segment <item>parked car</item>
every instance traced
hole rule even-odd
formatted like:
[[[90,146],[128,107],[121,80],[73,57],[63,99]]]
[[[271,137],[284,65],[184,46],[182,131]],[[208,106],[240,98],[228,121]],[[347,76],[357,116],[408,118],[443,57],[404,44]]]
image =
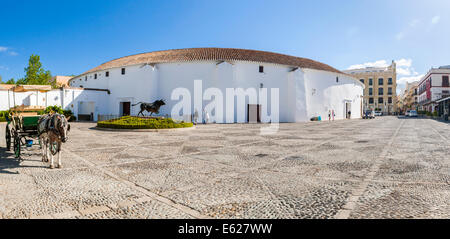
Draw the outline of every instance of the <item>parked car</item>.
[[[375,114],[374,111],[370,110],[366,110],[363,115],[363,119],[371,119],[375,118]]]
[[[382,116],[383,115],[381,111],[375,111],[375,116]]]
[[[409,117],[418,117],[418,114],[416,110],[410,110],[409,113]]]

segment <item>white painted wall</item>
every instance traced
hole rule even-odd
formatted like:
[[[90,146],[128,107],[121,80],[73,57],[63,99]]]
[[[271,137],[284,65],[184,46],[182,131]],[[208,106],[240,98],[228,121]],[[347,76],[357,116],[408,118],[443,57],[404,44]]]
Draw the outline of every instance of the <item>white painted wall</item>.
[[[329,110],[334,110],[335,114],[335,119],[345,119],[346,116],[345,111],[345,102],[351,102],[351,118],[361,118],[361,107],[363,91],[363,86],[353,78],[347,75],[324,71],[305,69],[306,101],[308,105],[307,110],[308,119],[315,116],[321,116],[322,120],[328,119],[328,114]],[[338,77],[338,82],[336,82],[336,77]]]
[[[120,111],[120,102],[129,101],[133,104],[140,102],[152,102],[158,99],[164,99],[168,105],[161,107],[160,115],[170,114],[172,108],[178,101],[170,99],[173,90],[180,87],[188,89],[191,93],[191,112],[185,112],[188,120],[195,110],[194,101],[194,80],[202,80],[202,92],[211,87],[218,88],[223,93],[224,101],[224,106],[226,110],[226,88],[255,88],[258,92],[261,85],[269,90],[266,104],[269,116],[271,112],[270,105],[271,99],[270,88],[279,88],[279,122],[296,122],[309,121],[312,116],[321,116],[323,120],[327,119],[329,110],[334,109],[337,119],[345,119],[345,101],[351,102],[352,108],[352,118],[359,118],[361,114],[361,97],[364,86],[357,80],[347,75],[324,71],[305,69],[299,69],[292,71],[293,67],[275,64],[239,61],[235,62],[225,62],[218,64],[214,61],[162,63],[154,66],[143,64],[127,66],[125,75],[121,75],[121,68],[109,69],[109,77],[105,77],[105,71],[97,72],[97,79],[94,79],[94,73],[88,74],[86,82],[84,74],[71,81],[71,85],[77,87],[109,89],[112,93],[96,100],[105,102],[95,104],[99,109],[95,113],[119,115]],[[238,105],[236,98],[231,111],[225,111],[222,121],[229,117],[235,122],[246,122],[248,98],[243,105]],[[131,106],[131,114],[136,115],[139,111],[139,106]],[[78,100],[88,101],[84,97],[97,97],[89,93]],[[262,121],[267,122],[271,119],[262,115]],[[200,107],[204,107],[211,101],[203,101]],[[259,72],[259,65],[264,66],[264,73]],[[339,76],[339,83],[335,78]],[[73,107],[76,112],[76,104]],[[199,112],[201,117],[201,108]]]
[[[76,89],[58,89],[43,93],[39,92],[36,100],[36,92],[9,92],[10,104],[8,106],[8,91],[0,90],[0,110],[8,110],[9,108],[14,107],[14,98],[15,100],[15,105],[21,105],[29,100],[32,101],[30,105],[37,106],[44,106],[44,107],[56,105],[66,109],[70,109],[76,116],[78,113],[78,108],[79,102],[95,102],[94,120],[96,120],[99,114],[109,114],[108,104],[109,100],[108,95],[106,91],[99,91]]]

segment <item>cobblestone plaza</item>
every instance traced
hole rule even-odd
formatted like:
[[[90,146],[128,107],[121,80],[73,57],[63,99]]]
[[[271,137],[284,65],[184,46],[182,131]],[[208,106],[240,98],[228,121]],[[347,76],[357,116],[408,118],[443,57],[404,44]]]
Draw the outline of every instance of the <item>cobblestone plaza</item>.
[[[199,125],[195,129],[174,131],[146,132],[116,132],[94,130],[94,123],[72,123],[68,143],[64,144],[62,157],[63,169],[49,169],[47,164],[42,162],[38,146],[24,152],[22,161],[16,160],[11,152],[5,151],[4,124],[0,124],[0,218],[450,218],[450,125],[437,121],[419,118],[414,119],[385,116],[370,120],[344,120],[340,121],[280,124],[279,132],[272,135],[260,135],[260,124],[221,124]]]

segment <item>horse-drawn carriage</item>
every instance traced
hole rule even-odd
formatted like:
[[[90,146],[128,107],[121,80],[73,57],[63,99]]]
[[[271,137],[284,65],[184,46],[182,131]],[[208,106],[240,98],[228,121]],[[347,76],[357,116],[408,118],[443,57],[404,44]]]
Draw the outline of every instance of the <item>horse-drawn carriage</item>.
[[[22,149],[22,147],[30,147],[34,144],[40,144],[38,132],[38,123],[40,116],[38,112],[42,111],[46,108],[42,106],[26,106],[23,105],[19,106],[10,107],[10,114],[6,117],[7,123],[5,132],[6,144],[7,150],[11,150],[11,145],[16,158],[20,158]],[[22,86],[15,86],[10,90],[13,94],[14,106],[15,104],[16,92],[23,92],[36,91],[36,103],[39,101],[38,92],[45,93],[51,90],[51,86],[40,86],[24,85]],[[8,100],[10,97],[8,94]]]
[[[43,110],[43,107],[15,107],[10,109],[11,113],[7,118],[7,123],[5,133],[6,142],[6,146],[7,150],[11,150],[12,145],[16,159],[20,157],[23,146],[30,147],[37,142],[40,144],[38,137],[38,122],[40,117],[37,112],[39,110]]]

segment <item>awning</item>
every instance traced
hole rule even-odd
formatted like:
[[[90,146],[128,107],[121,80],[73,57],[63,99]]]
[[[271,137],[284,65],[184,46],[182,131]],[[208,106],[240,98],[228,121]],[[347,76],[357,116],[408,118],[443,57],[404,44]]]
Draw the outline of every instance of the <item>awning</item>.
[[[11,90],[15,92],[20,92],[35,91],[44,92],[51,91],[52,89],[51,85],[15,85]]]
[[[449,97],[443,98],[439,100],[436,101],[436,103],[442,102],[443,101],[450,100],[450,95]]]

